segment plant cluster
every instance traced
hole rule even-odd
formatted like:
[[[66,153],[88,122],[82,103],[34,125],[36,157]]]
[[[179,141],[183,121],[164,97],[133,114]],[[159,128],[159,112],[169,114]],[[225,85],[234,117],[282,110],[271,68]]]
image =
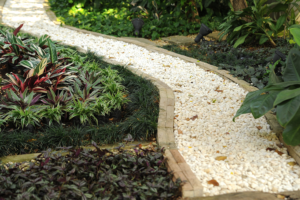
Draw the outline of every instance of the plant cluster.
[[[142,37],[152,38],[152,40],[172,35],[185,35],[198,33],[200,28],[201,23],[206,23],[212,30],[218,27],[229,10],[229,0],[220,1],[218,0],[197,0],[193,5],[187,0],[178,1],[172,0],[134,0],[120,1],[122,0],[112,1],[103,1],[67,0],[50,0],[51,9],[56,13],[58,20],[65,24],[92,31],[109,35],[122,36],[133,36],[134,29],[131,23],[131,20],[138,17],[143,19],[145,23],[141,33]],[[191,10],[198,10],[199,16],[194,17]],[[195,19],[192,21],[189,19]]]
[[[62,57],[54,44],[47,35],[40,37],[37,45],[32,41],[23,42],[23,38],[17,36],[18,33],[22,25],[12,33],[8,32],[1,32],[2,36],[0,40],[4,42],[0,46],[4,50],[2,63],[4,65],[11,62],[25,68],[23,74],[9,73],[5,75],[9,78],[3,80],[1,90],[6,94],[2,97],[0,106],[1,118],[1,125],[9,124],[16,127],[40,126],[41,122],[45,119],[50,126],[54,121],[58,123],[65,122],[74,118],[81,124],[92,124],[93,120],[98,125],[98,117],[104,116],[114,110],[120,110],[123,105],[129,101],[126,98],[125,87],[120,84],[122,78],[118,75],[116,71],[109,68],[105,69],[100,69],[96,72],[90,72],[75,66],[68,57]],[[15,49],[13,53],[7,53],[6,49],[12,50]],[[64,115],[64,120],[60,117]]]
[[[133,151],[123,150],[121,145],[115,153],[104,149],[100,149],[93,141],[94,150],[73,149],[70,147],[60,148],[68,153],[63,156],[59,153],[51,152],[51,149],[46,150],[31,162],[26,165],[21,163],[10,165],[6,164],[0,167],[0,199],[6,200],[29,199],[133,199],[177,199],[180,195],[180,187],[182,183],[178,178],[174,183],[172,180],[173,174],[168,172],[165,165],[164,150],[157,150],[149,148],[141,148],[135,147]]]
[[[253,48],[246,45],[242,45],[238,48],[234,48],[233,46],[229,44],[225,41],[219,43],[209,42],[202,42],[200,46],[190,46],[190,49],[186,50],[181,48],[177,45],[167,45],[163,47],[174,52],[198,59],[218,67],[220,69],[224,69],[228,71],[233,75],[250,83],[259,88],[263,88],[264,86],[268,84],[268,78],[270,70],[269,67],[269,63],[273,64],[272,61],[274,54],[275,50],[278,50],[284,54],[287,55],[289,51],[293,46],[281,38],[275,40],[277,43],[277,48],[263,47],[258,47]],[[285,61],[280,61],[280,65],[277,65],[276,72],[277,76],[282,76],[286,65]]]
[[[113,100],[111,95],[107,94],[99,97],[105,100],[105,104],[95,102],[93,103],[99,112],[105,111],[107,106],[117,109],[109,114],[96,116],[98,123],[91,126],[81,126],[79,117],[75,117],[69,120],[69,116],[60,113],[66,113],[70,107],[66,107],[67,104],[74,102],[73,97],[78,100],[81,98],[87,100],[93,98],[92,94],[89,96],[76,91],[75,87],[65,87],[65,90],[57,90],[55,97],[50,90],[45,93],[35,93],[35,97],[41,95],[38,101],[49,108],[40,112],[45,112],[44,116],[49,116],[48,119],[44,119],[41,126],[35,128],[27,126],[29,128],[17,129],[10,128],[15,124],[9,123],[10,126],[1,126],[5,129],[0,132],[0,157],[4,156],[39,152],[45,149],[66,146],[72,146],[76,147],[90,144],[91,139],[100,145],[107,144],[111,144],[122,141],[126,134],[131,134],[134,140],[149,140],[155,136],[157,129],[157,124],[159,109],[159,94],[157,88],[148,80],[141,78],[122,66],[109,64],[105,62],[99,57],[90,52],[86,54],[80,53],[73,47],[55,44],[57,51],[59,50],[59,57],[65,57],[70,58],[65,62],[73,61],[74,64],[67,67],[68,72],[73,71],[75,75],[73,83],[80,84],[77,79],[85,78],[92,85],[94,76],[100,71],[103,77],[103,87],[100,91],[115,91],[117,88],[122,89],[124,86],[128,92],[125,96],[121,96],[120,92]],[[119,110],[118,103],[123,98],[131,100]],[[23,37],[32,39],[38,43],[38,39],[27,34],[17,33]],[[57,123],[58,119],[69,121],[71,123]],[[85,111],[79,107],[77,111],[86,115]],[[108,85],[112,80],[116,80],[118,84],[114,84]],[[74,91],[72,96],[68,95],[68,89]],[[6,124],[8,123],[0,119],[0,123]],[[26,96],[31,93],[27,89]],[[29,99],[24,100],[23,106]],[[55,125],[48,126],[50,122]],[[88,71],[89,76],[86,76],[86,71]],[[81,91],[85,91],[83,86]],[[2,30],[7,28],[1,27]]]
[[[230,11],[225,19],[225,22],[220,25],[219,29],[221,30],[220,35],[220,39],[227,35],[227,39],[228,43],[232,44],[236,47],[244,43],[248,43],[254,40],[258,41],[260,45],[268,41],[274,46],[277,46],[273,38],[276,38],[280,32],[284,31],[284,36],[285,38],[287,28],[295,23],[295,14],[294,9],[300,11],[300,6],[296,3],[300,0],[294,1],[290,0],[284,1],[279,0],[273,3],[267,4],[267,0],[253,0],[254,5],[246,8],[240,11]],[[276,21],[271,18],[270,14],[277,12],[285,12]]]
[[[268,85],[262,89],[253,92],[249,92],[244,100],[242,105],[234,117],[233,120],[237,117],[243,114],[247,113],[251,113],[255,119],[256,119],[262,116],[272,109],[276,107],[276,116],[279,123],[284,129],[283,134],[283,138],[286,144],[295,146],[300,144],[300,72],[300,41],[300,25],[295,25],[290,27],[291,34],[294,36],[296,44],[294,48],[290,50],[287,59],[286,64],[286,68],[284,72],[282,77],[278,77],[274,71],[275,67],[271,67],[269,77]]]

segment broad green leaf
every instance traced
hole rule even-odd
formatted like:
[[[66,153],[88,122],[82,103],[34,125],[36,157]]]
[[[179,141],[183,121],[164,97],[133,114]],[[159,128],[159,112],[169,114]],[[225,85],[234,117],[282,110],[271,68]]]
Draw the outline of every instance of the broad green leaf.
[[[245,35],[240,37],[235,43],[234,46],[234,48],[238,47],[239,45],[244,43],[246,38],[249,34],[249,33]]]
[[[287,16],[285,14],[281,16],[280,16],[278,20],[277,19],[276,27],[277,32],[278,31],[286,20]]]
[[[243,114],[250,113],[251,113],[251,109],[250,106],[251,102],[259,96],[265,91],[263,90],[258,90],[256,91],[250,92],[247,94],[245,99],[244,100],[242,105],[236,113],[236,114],[233,119],[234,122],[235,120],[235,118]]]
[[[300,88],[296,88],[298,89],[286,90],[285,90],[279,93],[274,103],[274,107],[275,106],[287,100],[292,99],[297,96],[300,95]]]
[[[259,44],[262,44],[269,40],[269,38],[265,35],[263,35],[260,37]]]
[[[281,126],[286,127],[287,125],[297,113],[300,107],[300,94],[292,99],[288,100],[287,102],[283,102],[277,106],[276,113],[277,119]]]
[[[53,64],[57,62],[57,53],[55,44],[48,38],[48,40],[47,38],[49,48],[50,56],[51,61]]]
[[[289,28],[290,32],[293,36],[296,43],[300,46],[300,25],[296,26],[294,26]]]
[[[295,146],[300,144],[300,122],[299,124],[300,118],[300,107],[296,112],[295,116],[292,119],[287,125],[284,130],[283,133],[283,138],[285,143],[289,145]]]
[[[288,81],[286,82],[276,83],[269,85],[264,88],[266,91],[279,90],[286,89],[287,87],[294,86],[300,86],[300,81]]]
[[[286,68],[282,78],[285,82],[290,81],[300,81],[300,51],[294,48],[289,51],[289,52],[287,60]],[[299,33],[300,35],[300,32]]]
[[[237,27],[233,30],[236,31],[242,30],[241,29],[242,27],[243,29],[244,25],[242,25]]]
[[[253,116],[255,119],[259,118],[265,114],[266,113],[273,108],[273,104],[279,92],[275,91],[277,92],[271,92],[268,94],[261,95],[254,99],[252,101],[250,104],[251,112]]]

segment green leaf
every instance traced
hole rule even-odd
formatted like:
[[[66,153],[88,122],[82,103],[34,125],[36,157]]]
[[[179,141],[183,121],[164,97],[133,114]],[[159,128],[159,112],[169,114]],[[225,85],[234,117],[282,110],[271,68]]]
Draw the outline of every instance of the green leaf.
[[[250,106],[251,102],[259,96],[264,92],[265,92],[263,88],[262,90],[258,90],[256,91],[250,92],[247,94],[245,99],[242,105],[237,112],[233,119],[234,122],[235,120],[235,118],[243,114],[250,113],[251,113],[251,109]]]
[[[290,145],[295,146],[300,144],[300,122],[299,124],[300,118],[300,109],[299,107],[297,111],[296,109],[296,113],[289,123],[288,123],[283,132],[283,139],[286,144]]]
[[[279,92],[271,92],[268,94],[261,95],[254,99],[250,104],[251,112],[253,116],[255,119],[259,118],[265,114],[266,113],[273,108],[273,104]]]
[[[293,36],[296,43],[300,46],[300,25],[294,26],[296,25],[292,26],[289,28],[290,32]]]
[[[276,61],[272,66],[271,64],[269,65],[270,71],[268,82],[268,85],[271,84],[279,83],[282,82],[281,78],[280,78],[276,75],[275,71],[274,71],[276,67],[280,61],[279,59],[278,61]]]
[[[276,26],[276,30],[278,31],[286,20],[287,16],[286,15],[282,15],[282,17],[281,15],[277,21]]]
[[[279,93],[274,103],[274,107],[275,106],[285,101],[293,98],[299,95],[300,95],[300,88],[296,88],[298,89],[286,90],[285,90]]]
[[[43,58],[45,59],[42,59],[40,63],[35,67],[33,74],[33,76],[36,75],[41,75],[44,71],[44,70],[47,65],[47,58]]]
[[[57,53],[55,44],[48,38],[48,40],[47,38],[49,48],[50,56],[51,61],[53,64],[57,62]]]
[[[259,44],[262,44],[269,40],[269,38],[265,35],[263,35],[260,37]]]
[[[285,89],[288,87],[293,86],[300,86],[300,81],[289,81],[287,82],[275,83],[267,86],[263,89],[266,89],[266,91],[276,90],[280,90]]]
[[[241,37],[235,42],[234,47],[235,48],[241,44],[243,44],[244,43],[246,38],[249,34],[249,33]]]
[[[290,81],[300,81],[300,61],[300,51],[294,48],[289,51],[289,52],[287,60],[286,68],[282,78],[285,82]],[[300,32],[299,33],[300,35]]]
[[[38,41],[39,45],[39,47],[43,47],[41,46],[45,45],[45,42],[46,44],[48,37],[49,39],[49,36],[45,34],[46,35],[41,36]]]
[[[33,69],[34,67],[33,63],[27,60],[22,60],[19,64],[22,66],[27,67],[25,68]]]
[[[297,113],[300,107],[300,95],[298,94],[299,95],[295,97],[287,101],[288,102],[283,102],[277,106],[276,113],[277,119],[281,126],[286,127],[287,125]],[[275,105],[275,102],[274,103]]]

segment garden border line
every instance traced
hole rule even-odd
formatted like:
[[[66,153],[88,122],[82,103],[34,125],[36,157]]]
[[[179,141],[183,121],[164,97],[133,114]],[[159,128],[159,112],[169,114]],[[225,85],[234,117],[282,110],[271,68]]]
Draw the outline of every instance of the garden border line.
[[[119,38],[102,34],[80,29],[66,25],[63,25],[63,27],[71,29],[80,32],[94,35],[103,37],[108,39],[112,39],[125,42],[143,47],[148,50],[152,52],[162,53],[168,55],[179,58],[187,62],[194,63],[201,68],[205,70],[216,74],[237,84],[244,89],[249,92],[258,90],[258,88],[252,86],[244,80],[240,80],[232,75],[228,71],[224,70],[219,70],[218,67],[209,64],[204,62],[199,61],[199,60],[182,55],[157,47],[137,41],[128,37],[121,37]],[[275,116],[269,111],[265,116],[265,117],[272,130],[276,134],[280,141],[287,149],[289,153],[296,161],[300,166],[300,146],[290,146],[284,143],[282,135],[283,129],[277,121]],[[44,7],[48,16],[52,22],[56,24],[61,24],[56,21],[56,17],[54,13],[50,9],[48,2],[48,0],[44,0]]]
[[[174,171],[174,180],[178,178],[185,182],[182,188],[182,198],[197,198],[203,196],[203,188],[201,182],[197,178],[183,158],[177,149],[175,142],[175,139],[173,131],[175,98],[173,91],[168,85],[158,79],[151,76],[139,70],[129,66],[124,66],[135,74],[149,80],[157,87],[159,91],[160,99],[159,108],[160,108],[158,121],[157,134],[157,141],[160,147],[164,147],[166,149],[165,154],[167,161],[166,166],[167,164],[168,171]],[[118,38],[79,29],[69,26],[63,26],[63,27],[80,32],[117,40],[123,41]],[[43,5],[45,10],[47,14],[51,20],[56,19],[55,14],[51,11],[49,9],[48,1],[46,0]],[[6,26],[12,27],[2,22],[2,13],[6,0],[0,0],[0,23]],[[105,58],[103,61],[113,64],[123,66],[125,64]],[[73,45],[65,44],[67,45],[76,47],[77,51],[87,53],[87,51],[80,47]],[[37,36],[39,35],[30,32],[21,30],[22,32],[31,34],[32,35]],[[144,43],[140,43],[141,47]],[[55,24],[59,24],[57,21]],[[29,154],[26,154],[27,157]]]

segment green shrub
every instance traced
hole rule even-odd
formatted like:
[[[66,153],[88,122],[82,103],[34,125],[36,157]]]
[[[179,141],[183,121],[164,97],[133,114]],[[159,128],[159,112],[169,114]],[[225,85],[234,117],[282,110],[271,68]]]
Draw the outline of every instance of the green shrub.
[[[51,149],[45,151],[31,162],[26,164],[19,163],[11,165],[8,164],[0,166],[0,197],[7,200],[36,199],[133,199],[137,198],[142,199],[177,199],[180,195],[180,187],[182,183],[179,178],[174,182],[172,181],[173,173],[168,173],[163,155],[164,150],[156,151],[149,149],[144,149],[134,148],[134,152],[123,150],[120,145],[116,152],[111,152],[105,149],[100,149],[93,143],[97,151],[79,149],[61,148],[67,151],[67,155],[62,156],[60,153],[51,152]]]
[[[276,76],[273,67],[269,77],[269,82],[267,86],[260,90],[248,93],[242,105],[234,117],[233,120],[237,117],[243,114],[248,113],[252,113],[253,117],[256,119],[262,116],[270,110],[275,107],[276,109],[276,116],[279,123],[283,128],[284,126],[283,137],[284,141],[289,145],[295,146],[300,144],[300,74],[300,52],[299,46],[290,50],[287,60],[286,64],[286,68],[282,77],[282,78]],[[297,31],[292,29],[291,33],[293,34],[298,45],[300,45],[299,38],[300,38],[298,34],[295,34],[295,32],[300,32],[300,28]]]
[[[259,41],[259,44],[263,44],[268,41],[274,46],[277,46],[272,37],[277,37],[278,33],[283,30],[288,24],[288,18],[287,13],[283,15],[275,22],[269,15],[273,12],[279,12],[283,11],[288,12],[292,4],[292,1],[288,1],[284,2],[278,1],[270,4],[266,4],[266,0],[254,0],[254,5],[248,7],[241,11],[237,11],[235,12],[231,11],[225,19],[225,22],[220,25],[219,29],[221,30],[220,35],[220,39],[228,34],[227,39],[228,43],[233,44],[234,42],[234,47],[236,47],[244,43],[244,42],[248,43],[254,40]],[[293,20],[295,19],[295,16],[292,16]],[[298,5],[296,8],[298,9]]]
[[[212,29],[218,27],[229,9],[228,0],[222,1],[218,1],[218,3],[214,0],[197,1],[197,6],[200,18],[199,16],[194,19],[202,22],[191,22],[192,17],[191,9],[194,7],[186,0],[180,2],[176,1],[168,1],[160,0],[154,1],[150,0],[136,1],[118,1],[100,2],[100,6],[95,9],[93,2],[97,1],[88,1],[79,4],[74,1],[70,2],[65,0],[50,0],[51,9],[56,13],[58,20],[65,24],[100,33],[109,35],[131,37],[133,36],[133,26],[131,22],[132,19],[138,17],[142,18],[145,22],[145,24],[142,29],[142,37],[151,38],[152,40],[172,35],[185,35],[198,33],[201,23],[204,23]],[[131,6],[132,2],[135,6]]]

